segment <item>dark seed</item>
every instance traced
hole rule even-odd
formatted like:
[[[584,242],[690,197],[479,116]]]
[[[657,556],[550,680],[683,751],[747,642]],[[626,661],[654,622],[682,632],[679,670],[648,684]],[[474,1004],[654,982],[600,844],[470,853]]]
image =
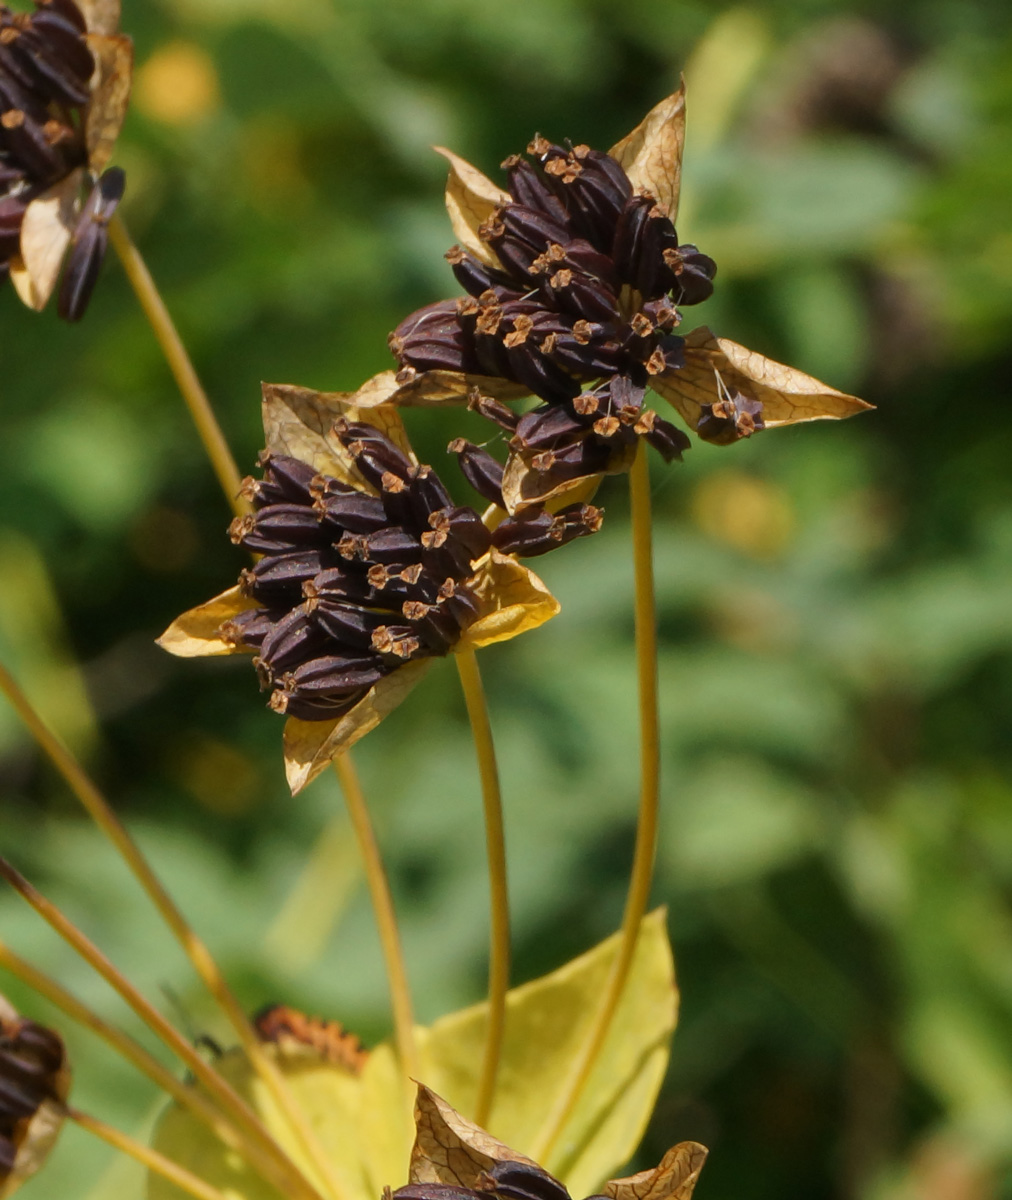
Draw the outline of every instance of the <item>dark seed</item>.
[[[505,507],[502,491],[504,467],[488,451],[462,438],[457,438],[450,442],[447,448],[449,453],[456,454],[462,474],[473,489],[486,500],[503,508]]]

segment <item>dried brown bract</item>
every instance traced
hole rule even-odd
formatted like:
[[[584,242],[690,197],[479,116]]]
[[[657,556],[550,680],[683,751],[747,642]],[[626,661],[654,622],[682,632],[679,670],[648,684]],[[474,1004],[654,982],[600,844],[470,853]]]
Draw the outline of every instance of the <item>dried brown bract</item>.
[[[118,168],[105,170],[127,109],[132,67],[132,43],[117,31],[120,6],[110,0],[35,0],[33,13],[16,13],[0,3],[0,276],[8,273],[22,301],[38,311],[49,301],[66,260],[58,301],[59,315],[70,322],[78,320],[86,309],[107,244],[106,227],[124,192],[124,175]]]
[[[0,995],[0,1198],[10,1195],[42,1166],[58,1135],[63,1120],[61,1109],[69,1088],[70,1072],[62,1040],[52,1031],[20,1015]]]
[[[564,1185],[532,1160],[505,1145],[468,1120],[424,1085],[419,1087],[415,1111],[416,1138],[411,1157],[409,1184],[391,1193],[395,1200],[515,1200],[572,1200]],[[615,1200],[689,1200],[708,1152],[699,1143],[684,1142],[669,1150],[658,1167],[603,1184],[599,1195]]]

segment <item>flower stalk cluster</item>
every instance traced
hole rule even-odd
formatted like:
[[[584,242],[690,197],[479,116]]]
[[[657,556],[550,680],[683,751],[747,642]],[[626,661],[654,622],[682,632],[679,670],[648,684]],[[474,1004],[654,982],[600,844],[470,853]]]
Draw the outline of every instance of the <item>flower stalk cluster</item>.
[[[629,471],[635,568],[641,783],[635,858],[622,926],[606,969],[572,1019],[585,1027],[543,1096],[525,1095],[528,1105],[547,1109],[539,1130],[524,1133],[537,1157],[549,1160],[571,1131],[586,1086],[614,1032],[620,1006],[639,994],[628,982],[637,969],[657,996],[640,1029],[629,1021],[639,1076],[613,1103],[648,1096],[651,1063],[674,1024],[674,985],[667,942],[642,953],[658,827],[660,759],[647,445],[669,462],[681,459],[690,437],[646,404],[652,388],[701,439],[725,445],[777,424],[853,414],[863,402],[702,329],[681,334],[682,311],[712,294],[716,263],[676,233],[685,95],[675,92],[608,153],[535,136],[526,153],[506,158],[507,192],[451,154],[447,204],[459,242],[447,256],[465,296],[425,306],[399,324],[388,342],[399,364],[351,393],[320,393],[290,385],[264,385],[262,477],[242,480],[158,293],[114,212],[123,193],[123,172],[106,167],[129,95],[130,43],[116,32],[118,0],[34,0],[35,12],[17,15],[0,2],[0,267],[32,308],[44,306],[67,259],[58,301],[60,316],[74,321],[85,311],[110,236],[166,350],[235,512],[230,539],[253,557],[235,586],[177,618],[159,641],[177,656],[249,654],[272,709],[285,715],[285,768],[293,794],[335,763],[363,850],[390,974],[400,1062],[395,1084],[433,1067],[434,1031],[417,1039],[389,888],[347,750],[398,705],[433,658],[455,654],[480,764],[492,901],[489,1000],[484,1007],[480,1069],[453,1062],[448,1079],[470,1080],[473,1121],[420,1085],[408,1185],[383,1194],[391,1200],[572,1200],[565,1184],[480,1128],[493,1117],[507,1027],[510,941],[504,826],[495,751],[475,650],[535,628],[559,612],[558,602],[520,560],[543,555],[601,528],[602,510],[587,502],[605,475]],[[92,785],[0,666],[2,689],[137,877],[237,1032],[243,1061],[271,1098],[263,1110],[190,1044],[58,909],[1,859],[0,873],[112,986],[193,1073],[199,1087],[181,1081],[0,945],[3,963],[102,1035],[155,1080],[233,1156],[215,1169],[233,1171],[236,1158],[292,1200],[344,1200],[375,1165],[357,1145],[336,1156],[303,1110],[288,1059],[342,1076],[330,1098],[385,1095],[382,1061],[336,1027],[278,1006],[250,1024],[214,963]],[[204,1200],[239,1194],[65,1106],[69,1074],[60,1037],[0,1004],[0,1196],[6,1196],[40,1164],[66,1115],[137,1157],[162,1178]],[[399,405],[465,402],[505,435],[507,461],[459,436],[447,447],[488,512],[457,504],[433,467],[417,462],[397,410]],[[706,1151],[683,1142],[652,1171],[606,1182],[590,1200],[689,1200]],[[557,1017],[529,991],[515,1003],[542,1039]],[[397,1142],[400,1095],[389,1116],[369,1112],[369,1138]],[[526,397],[536,404],[518,412],[509,402]],[[187,1143],[178,1157],[201,1161]]]

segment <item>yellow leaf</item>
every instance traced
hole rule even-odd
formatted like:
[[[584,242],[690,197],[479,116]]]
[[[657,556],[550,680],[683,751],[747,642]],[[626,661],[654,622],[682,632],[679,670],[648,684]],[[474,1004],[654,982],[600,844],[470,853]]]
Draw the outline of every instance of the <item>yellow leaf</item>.
[[[473,1110],[487,1015],[485,1003],[450,1015],[417,1032],[425,1088],[420,1089],[423,1134],[411,1165],[412,1178],[437,1170],[440,1154],[430,1143],[427,1154],[424,1130],[453,1131],[455,1168],[460,1178],[487,1156],[524,1161],[523,1150],[535,1143],[594,1020],[618,948],[617,934],[553,973],[509,991],[500,1081],[488,1135],[460,1114]],[[667,1063],[668,1044],[675,1020],[676,992],[663,910],[644,918],[629,983],[595,1069],[547,1167],[578,1197],[590,1193],[631,1156],[649,1116]],[[285,1052],[281,1046],[268,1047],[345,1183],[344,1200],[377,1200],[384,1186],[399,1187],[407,1181],[413,1132],[405,1110],[403,1083],[392,1047],[386,1042],[370,1053],[359,1076],[337,1064]],[[154,1147],[236,1200],[283,1200],[186,1111],[170,1104],[156,1128]],[[309,1175],[313,1176],[271,1100],[240,1051],[230,1051],[216,1062],[218,1069],[264,1120],[265,1125]],[[152,1175],[148,1200],[183,1200],[183,1193]]]
[[[294,457],[312,466],[318,471],[336,478],[363,491],[374,492],[358,472],[353,457],[332,432],[334,422],[339,418],[370,424],[381,431],[414,462],[415,458],[399,415],[392,406],[356,407],[355,400],[359,393],[327,393],[295,385],[263,383],[262,415],[266,449],[272,453]],[[371,379],[362,388],[367,389],[375,382]]]
[[[640,1172],[632,1176],[608,1181],[602,1189],[602,1194],[616,1200],[690,1200],[708,1152],[700,1143],[685,1142],[672,1147],[664,1156],[658,1167]]]
[[[402,1181],[406,1174],[411,1131],[404,1104],[403,1082],[392,1065],[390,1054],[377,1051],[369,1055],[360,1075],[319,1055],[270,1044],[263,1047],[284,1074],[289,1087],[333,1165],[345,1200],[377,1200],[385,1184]],[[165,1110],[155,1132],[153,1146],[235,1200],[283,1200],[279,1192],[253,1172],[238,1155],[225,1150],[220,1141],[186,1111],[173,1104]],[[215,1062],[216,1070],[251,1104],[273,1136],[318,1187],[321,1183],[295,1140],[272,1095],[240,1050],[229,1051]],[[185,1194],[157,1175],[149,1175],[148,1200],[184,1200]],[[377,1114],[382,1114],[384,1136],[377,1137]]]
[[[221,624],[241,612],[258,607],[257,602],[241,594],[238,586],[233,586],[210,600],[186,612],[176,619],[157,640],[157,644],[167,651],[179,657],[220,656],[249,652],[244,648],[223,640],[218,633]]]
[[[685,89],[683,84],[678,90],[655,106],[639,125],[610,149],[609,154],[623,166],[635,189],[642,189],[650,193],[665,206],[671,220],[675,221],[678,210],[682,156],[685,132]]]
[[[337,755],[347,749],[378,725],[380,721],[403,701],[428,668],[432,660],[426,658],[412,661],[382,677],[355,706],[335,721],[308,721],[290,717],[286,722],[283,739],[286,775],[291,792],[295,795],[327,768]]]
[[[20,259],[11,263],[11,279],[20,298],[25,305],[40,312],[48,301],[56,284],[78,215],[79,199],[84,173],[83,168],[78,168],[30,202],[24,214],[20,235]]]
[[[727,339],[715,337],[707,327],[700,327],[685,336],[684,367],[650,378],[650,386],[673,405],[691,428],[699,426],[702,405],[711,405],[738,390],[763,404],[762,419],[766,428],[819,419],[841,419],[875,407],[860,399],[839,391],[800,371],[765,357]]]
[[[477,617],[463,632],[457,647],[474,649],[508,639],[541,625],[560,611],[559,603],[535,574],[512,558],[493,550],[478,563],[474,581],[469,585],[479,601],[480,607]]]
[[[478,229],[496,208],[511,202],[510,195],[498,187],[476,168],[447,149],[436,146],[435,150],[448,160],[450,165],[445,194],[445,202],[455,236],[462,247],[486,264],[497,268],[501,266],[496,254],[479,238]]]
[[[586,1086],[549,1159],[542,1164],[578,1197],[590,1194],[632,1155],[647,1123],[666,1068],[669,1042],[675,1023],[677,995],[663,909],[644,917],[631,975],[608,1036]],[[531,1151],[564,1087],[573,1059],[584,1044],[600,1003],[618,946],[618,934],[548,976],[509,991],[507,999],[506,1026],[499,1082],[489,1124],[489,1132],[520,1154]],[[422,1076],[425,1083],[462,1113],[473,1112],[488,1007],[483,1004],[440,1019],[420,1037]]]
[[[105,32],[89,32],[85,37],[96,63],[96,71],[91,84],[91,94],[85,116],[85,138],[90,169],[96,174],[100,173],[108,163],[125,117],[131,88],[133,61],[133,47],[130,37],[109,31]],[[106,17],[102,15],[101,19],[104,30]]]

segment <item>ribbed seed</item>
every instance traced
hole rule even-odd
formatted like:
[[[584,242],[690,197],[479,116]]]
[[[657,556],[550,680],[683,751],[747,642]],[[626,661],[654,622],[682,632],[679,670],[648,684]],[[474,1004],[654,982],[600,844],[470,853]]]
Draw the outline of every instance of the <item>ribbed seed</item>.
[[[504,468],[488,451],[462,438],[457,438],[450,442],[447,448],[449,453],[456,454],[462,474],[474,490],[486,500],[501,507],[505,507],[502,490]]]

